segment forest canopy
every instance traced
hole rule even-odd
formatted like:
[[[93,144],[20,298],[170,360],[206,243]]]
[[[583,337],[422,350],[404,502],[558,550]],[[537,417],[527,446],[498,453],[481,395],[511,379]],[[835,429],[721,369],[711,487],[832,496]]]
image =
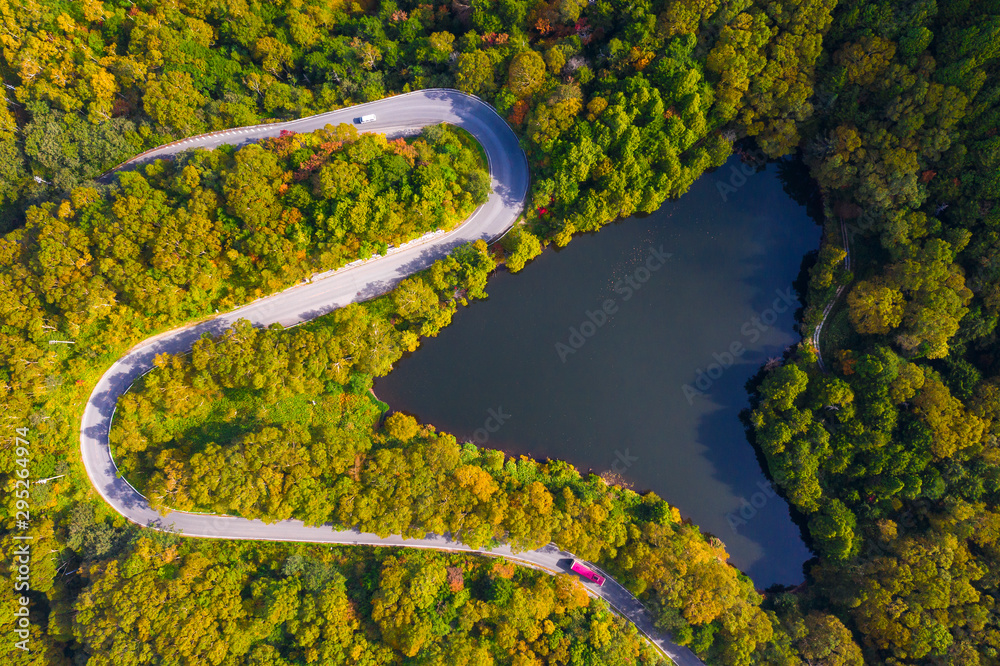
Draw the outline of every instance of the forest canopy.
[[[718,654],[739,660],[739,650],[753,650],[752,635],[764,641],[772,630],[750,581],[731,566],[719,539],[705,537],[658,497],[610,486],[597,475],[583,476],[565,462],[507,458],[502,452],[480,449],[398,413],[379,425],[383,406],[371,396],[371,378],[356,371],[386,373],[409,333],[450,318],[449,306],[435,289],[438,267],[409,279],[392,295],[361,305],[353,305],[286,332],[277,325],[261,332],[244,322],[219,338],[204,337],[189,356],[161,356],[141,384],[120,399],[112,432],[113,453],[124,475],[170,520],[169,509],[224,513],[271,521],[297,517],[314,526],[329,523],[381,535],[449,534],[476,549],[500,540],[520,549],[538,548],[552,542],[583,558],[597,561],[656,607],[658,621],[688,643],[698,636],[700,649],[707,650],[716,631],[732,638],[717,647]],[[706,600],[702,591],[710,587],[719,593]],[[410,294],[427,294],[421,305]]]
[[[395,465],[408,484],[390,490],[420,498],[433,488],[453,503],[477,506],[471,539],[522,529],[529,543],[550,534],[601,561],[646,601],[673,636],[717,664],[999,664],[1000,642],[995,614],[1000,473],[996,328],[1000,313],[997,231],[1000,7],[995,0],[876,2],[868,0],[647,0],[346,3],[338,0],[176,2],[0,0],[0,71],[6,103],[0,107],[0,382],[6,428],[30,427],[34,443],[33,474],[66,478],[31,489],[37,545],[52,553],[33,568],[34,658],[57,665],[117,644],[102,616],[122,589],[167,595],[193,590],[256,599],[260,604],[235,620],[257,632],[229,654],[229,633],[211,634],[219,656],[285,663],[304,657],[313,637],[401,661],[416,639],[381,629],[372,594],[383,585],[439,565],[404,554],[396,565],[372,556],[365,576],[343,574],[370,592],[322,597],[330,623],[281,574],[256,579],[242,558],[313,580],[327,575],[319,564],[288,563],[283,547],[185,542],[179,547],[136,540],[91,492],[76,453],[81,405],[104,367],[147,335],[238,304],[466,216],[489,191],[476,147],[447,127],[399,142],[358,137],[343,126],[245,148],[198,152],[121,176],[108,188],[93,178],[145,149],[191,134],[317,113],[424,87],[454,87],[492,102],[520,136],[533,174],[525,223],[504,242],[508,267],[519,270],[549,242],[560,246],[621,216],[654,210],[752,141],[771,157],[799,152],[815,182],[827,232],[809,275],[801,345],[754,381],[747,427],[776,484],[797,512],[817,555],[803,587],[760,594],[723,561],[723,547],[674,519],[670,507],[581,476],[562,463],[513,460],[462,446],[427,426],[392,417],[380,426],[365,387],[424,335],[434,335],[465,299],[481,297],[500,252],[471,246],[374,302],[349,308],[301,332],[235,330],[251,344],[241,356],[230,338],[199,342],[199,362],[165,358],[115,426],[131,470],[169,505],[210,506],[274,517],[289,510],[384,528],[456,519],[452,512],[389,516],[344,494],[371,500],[381,465]],[[515,634],[478,615],[480,599],[511,614],[528,609],[523,590],[548,586],[522,573],[460,604],[451,579],[426,594],[458,624],[447,630],[429,619],[433,660],[507,663],[530,649],[538,660],[566,664],[560,645],[587,645],[574,663],[645,663],[631,646],[613,654],[600,637],[613,630],[598,607],[524,620],[514,652],[506,649]],[[198,497],[190,480],[226,455],[288,436],[302,458],[279,495],[226,493],[246,477],[221,479],[217,497]],[[226,364],[244,368],[268,358],[261,374],[294,369],[295,386],[227,385]],[[155,649],[146,625],[155,605],[137,607],[128,643]],[[517,501],[545,503],[552,512],[520,526],[510,519]],[[438,450],[452,454],[433,481],[417,473]],[[292,490],[310,482],[327,504],[310,505]],[[4,553],[13,549],[11,514],[5,513]],[[345,467],[327,479],[318,472],[327,459]],[[177,405],[147,391],[151,385],[177,394]],[[208,396],[219,403],[201,415],[193,401]],[[65,618],[91,612],[93,630]],[[431,607],[415,588],[416,617]],[[287,397],[299,389],[318,406]],[[822,321],[818,350],[807,341]],[[12,489],[10,456],[0,458]]]
[[[130,666],[168,661],[186,666],[240,662],[284,666],[300,663],[388,665],[413,661],[417,654],[422,663],[486,666],[543,659],[550,664],[597,663],[613,666],[665,664],[662,658],[627,622],[590,597],[579,582],[566,573],[556,577],[499,560],[409,550],[341,548],[258,543],[210,544],[177,540],[167,544],[139,536],[128,554],[86,565],[91,582],[80,594],[73,617],[64,628],[78,641],[91,664]],[[147,647],[142,653],[132,648],[138,642]]]

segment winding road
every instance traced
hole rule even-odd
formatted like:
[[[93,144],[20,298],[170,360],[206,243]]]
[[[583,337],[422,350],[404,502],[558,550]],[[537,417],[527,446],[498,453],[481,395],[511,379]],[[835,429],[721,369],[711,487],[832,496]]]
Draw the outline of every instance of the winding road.
[[[143,526],[196,537],[427,548],[500,556],[551,573],[568,572],[568,560],[575,557],[551,544],[537,550],[515,553],[507,546],[478,550],[443,536],[431,535],[417,539],[335,530],[328,526],[310,527],[295,519],[272,523],[229,516],[173,511],[164,517],[150,507],[145,497],[120,476],[110,450],[108,437],[118,399],[143,374],[151,368],[156,354],[187,352],[204,333],[220,334],[242,318],[262,327],[276,322],[288,327],[312,319],[354,302],[364,301],[387,292],[401,279],[432,264],[462,244],[480,239],[490,241],[506,232],[515,222],[525,206],[529,180],[528,163],[515,134],[493,108],[477,98],[452,90],[425,90],[292,121],[227,130],[178,141],[141,154],[106,175],[194,148],[212,148],[225,144],[241,145],[277,135],[283,130],[309,132],[329,124],[350,123],[363,114],[376,114],[377,121],[359,126],[362,131],[383,133],[393,136],[413,134],[428,124],[450,123],[469,131],[486,150],[494,190],[487,201],[453,231],[428,234],[381,256],[316,275],[304,283],[203,322],[168,331],[145,340],[115,362],[101,377],[85,406],[80,431],[81,455],[91,483],[105,501],[128,520]],[[638,600],[610,577],[602,588],[584,581],[587,592],[608,602],[679,666],[704,665],[689,649],[677,645],[654,626],[651,617]]]
[[[822,372],[826,372],[826,368],[822,356],[820,345],[820,338],[822,330],[831,311],[838,301],[840,296],[848,285],[839,285],[833,297],[827,305],[824,310],[820,321],[814,329],[811,340],[817,354],[817,364]],[[845,251],[844,266],[846,270],[851,271],[851,260],[848,230],[843,218],[840,218],[840,224]]]

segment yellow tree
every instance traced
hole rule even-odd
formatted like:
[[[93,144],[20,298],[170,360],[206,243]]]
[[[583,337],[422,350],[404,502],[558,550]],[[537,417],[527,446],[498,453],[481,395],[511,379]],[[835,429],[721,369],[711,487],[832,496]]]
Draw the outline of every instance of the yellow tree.
[[[519,53],[512,59],[508,69],[507,86],[514,95],[519,98],[527,98],[539,90],[545,82],[546,64],[542,56],[536,52],[530,50]]]
[[[882,278],[876,278],[865,280],[856,284],[849,293],[847,299],[850,320],[858,332],[864,334],[885,334],[900,324],[903,317],[905,300],[900,290],[889,287]]]
[[[143,100],[145,110],[158,124],[181,135],[189,135],[198,133],[204,130],[205,124],[200,110],[207,100],[194,86],[190,73],[179,71],[170,71],[158,76],[152,76],[147,86]]]

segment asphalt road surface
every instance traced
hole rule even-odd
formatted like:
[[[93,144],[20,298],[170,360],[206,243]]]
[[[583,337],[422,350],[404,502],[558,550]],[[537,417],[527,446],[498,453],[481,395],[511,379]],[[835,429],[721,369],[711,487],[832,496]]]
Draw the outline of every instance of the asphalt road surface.
[[[262,327],[276,322],[288,326],[307,321],[354,302],[363,301],[385,293],[404,277],[423,269],[464,243],[480,239],[491,241],[511,228],[524,208],[529,180],[528,164],[516,136],[492,107],[473,97],[451,90],[424,90],[293,121],[228,130],[186,139],[145,152],[114,170],[126,169],[195,148],[211,148],[226,144],[241,145],[277,135],[283,130],[309,132],[329,124],[352,123],[362,115],[375,114],[377,121],[356,126],[362,131],[384,133],[393,136],[418,133],[423,126],[447,122],[469,131],[486,150],[494,189],[488,201],[453,231],[428,234],[378,257],[313,276],[309,281],[198,324],[175,329],[147,339],[118,360],[102,375],[84,410],[80,431],[82,459],[95,490],[118,512],[136,524],[198,537],[429,548],[502,556],[550,573],[567,572],[572,555],[550,545],[537,550],[515,553],[506,546],[490,549],[474,549],[443,536],[429,535],[422,539],[333,530],[330,526],[310,527],[295,519],[272,523],[229,516],[173,511],[164,516],[153,510],[144,497],[119,475],[109,445],[108,435],[118,397],[152,366],[156,354],[187,352],[204,333],[220,334],[242,318]],[[675,644],[654,626],[643,606],[625,589],[609,577],[603,588],[582,580],[591,595],[605,599],[680,666],[703,664],[690,650]]]

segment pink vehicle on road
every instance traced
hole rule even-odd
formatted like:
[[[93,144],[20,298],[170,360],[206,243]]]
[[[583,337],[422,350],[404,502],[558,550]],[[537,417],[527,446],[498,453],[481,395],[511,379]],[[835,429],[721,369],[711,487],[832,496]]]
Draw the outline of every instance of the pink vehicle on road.
[[[588,567],[580,562],[574,559],[571,563],[570,569],[581,576],[599,586],[603,586],[606,579],[602,576],[598,574]]]

